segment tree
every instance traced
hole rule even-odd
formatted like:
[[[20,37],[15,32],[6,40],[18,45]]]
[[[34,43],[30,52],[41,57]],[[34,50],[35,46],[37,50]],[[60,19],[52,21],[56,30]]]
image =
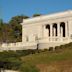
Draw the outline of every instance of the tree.
[[[10,21],[9,22],[10,25],[12,29],[12,30],[11,34],[12,32],[11,36],[12,35],[14,39],[13,38],[14,42],[15,42],[19,41],[17,42],[22,41],[21,37],[22,39],[22,27],[20,23],[22,23],[23,19],[26,19],[30,17],[26,16],[20,15],[22,16],[16,16],[12,17]]]
[[[0,19],[0,28],[3,24],[3,21],[4,20]]]
[[[13,42],[17,42],[18,40],[18,42],[23,40],[21,40],[22,36],[22,28],[20,23],[24,20],[22,19],[30,18],[27,16],[20,15],[22,16],[16,16],[12,17],[10,21],[8,22],[10,23],[4,23],[2,19],[0,19],[0,43],[4,42],[8,43]]]
[[[41,16],[43,14],[34,14],[33,17]]]
[[[12,29],[9,24],[5,23],[3,25],[2,35],[3,34],[2,38],[3,42],[8,42],[6,43],[11,42],[12,37],[11,39],[12,33],[11,35]]]
[[[30,17],[26,16],[20,15],[22,16],[16,16],[12,17],[10,21],[8,22],[12,25],[16,24],[14,25],[19,24],[24,20],[22,19],[26,19]]]
[[[0,43],[2,43],[3,31],[3,21],[4,20],[0,19]]]
[[[2,32],[3,24],[3,20],[1,18],[0,20],[0,32]]]

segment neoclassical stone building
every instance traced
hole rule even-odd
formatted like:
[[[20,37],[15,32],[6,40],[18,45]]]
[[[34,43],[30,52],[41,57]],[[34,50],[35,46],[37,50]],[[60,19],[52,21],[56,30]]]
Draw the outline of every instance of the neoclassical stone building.
[[[21,23],[22,27],[22,42],[13,43],[9,43],[8,44],[6,43],[2,43],[4,44],[0,45],[0,51],[9,50],[20,50],[31,49],[35,49],[37,48],[42,49],[46,49],[46,48],[48,49],[49,47],[53,47],[65,44],[71,42],[72,42],[72,10],[67,10],[69,11],[60,12],[51,14],[45,15],[40,16],[28,19],[23,19],[23,22]]]
[[[61,12],[45,15],[43,15],[38,17],[27,19],[23,19],[23,23],[21,23],[22,27],[22,44],[26,45],[25,46],[25,48],[38,48],[42,49],[52,47],[59,46],[59,45],[68,43],[72,41],[72,10],[68,10],[68,11]]]

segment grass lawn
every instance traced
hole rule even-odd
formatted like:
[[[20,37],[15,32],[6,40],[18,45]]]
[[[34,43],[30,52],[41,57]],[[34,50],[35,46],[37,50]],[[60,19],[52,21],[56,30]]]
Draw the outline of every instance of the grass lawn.
[[[63,50],[51,52],[47,51],[39,53],[33,54],[27,56],[21,57],[21,58],[23,62],[28,64],[32,64],[36,66],[40,69],[40,72],[68,72],[72,72],[72,49],[71,49],[65,48],[67,49],[61,49]],[[51,71],[51,70],[52,70],[53,71]],[[65,70],[66,70],[67,71],[65,71]]]

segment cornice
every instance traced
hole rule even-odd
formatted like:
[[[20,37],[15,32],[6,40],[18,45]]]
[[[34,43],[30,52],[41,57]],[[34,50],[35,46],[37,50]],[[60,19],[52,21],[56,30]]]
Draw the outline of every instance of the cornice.
[[[69,11],[55,13],[53,14],[43,15],[38,17],[27,19],[23,19],[23,23],[20,23],[25,25],[26,24],[36,23],[49,20],[50,22],[50,20],[54,20],[62,18],[72,17],[72,10],[67,10]]]

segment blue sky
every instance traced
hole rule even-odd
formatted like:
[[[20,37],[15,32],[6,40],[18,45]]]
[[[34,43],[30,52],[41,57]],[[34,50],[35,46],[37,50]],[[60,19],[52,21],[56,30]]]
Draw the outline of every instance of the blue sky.
[[[11,18],[12,17],[18,15],[26,15],[31,17],[32,15],[37,13],[46,14],[57,12],[61,11],[70,10],[71,9],[72,11],[72,0],[0,0],[0,18],[1,18],[5,21],[3,22],[8,22]]]

